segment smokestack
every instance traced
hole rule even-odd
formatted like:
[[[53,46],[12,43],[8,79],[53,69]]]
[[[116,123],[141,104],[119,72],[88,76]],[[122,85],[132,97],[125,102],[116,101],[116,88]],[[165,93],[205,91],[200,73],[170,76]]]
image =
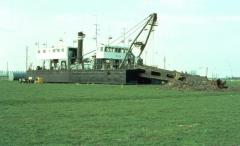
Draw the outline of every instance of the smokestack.
[[[86,35],[82,32],[78,32],[78,41],[77,56],[77,61],[78,63],[82,63],[83,65],[83,40],[85,36]]]

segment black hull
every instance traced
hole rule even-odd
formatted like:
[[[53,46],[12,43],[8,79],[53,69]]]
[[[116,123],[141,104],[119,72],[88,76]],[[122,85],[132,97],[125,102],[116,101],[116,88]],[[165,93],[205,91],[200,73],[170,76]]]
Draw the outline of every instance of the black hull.
[[[39,77],[43,78],[44,82],[49,83],[90,83],[109,84],[133,84],[138,82],[136,77],[137,77],[138,72],[135,70],[34,70],[32,71],[28,71],[27,73],[27,77],[33,77],[34,81],[37,77]]]

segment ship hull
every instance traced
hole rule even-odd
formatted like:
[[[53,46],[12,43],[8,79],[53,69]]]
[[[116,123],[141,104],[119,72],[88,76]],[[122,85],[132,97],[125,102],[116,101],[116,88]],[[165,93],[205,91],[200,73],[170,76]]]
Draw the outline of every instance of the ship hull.
[[[135,70],[35,70],[31,71],[27,71],[27,77],[32,77],[34,80],[39,77],[43,78],[44,82],[49,83],[89,83],[108,84],[132,84],[137,83],[137,77],[136,79],[138,72]]]

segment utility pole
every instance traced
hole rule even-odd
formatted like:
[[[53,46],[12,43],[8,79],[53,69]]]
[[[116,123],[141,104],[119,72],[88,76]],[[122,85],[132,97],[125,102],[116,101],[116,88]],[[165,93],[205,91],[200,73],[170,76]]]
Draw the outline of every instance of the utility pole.
[[[164,69],[166,69],[166,57],[164,55]]]
[[[9,76],[9,72],[8,61],[6,64],[6,72],[8,78]]]
[[[207,78],[208,74],[208,67],[206,67],[205,77],[206,76]]]
[[[28,46],[26,46],[26,72],[28,69]]]

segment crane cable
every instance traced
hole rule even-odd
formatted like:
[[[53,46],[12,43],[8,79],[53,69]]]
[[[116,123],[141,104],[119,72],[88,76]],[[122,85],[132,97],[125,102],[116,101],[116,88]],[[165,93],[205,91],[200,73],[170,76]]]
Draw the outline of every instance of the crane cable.
[[[146,24],[142,22],[146,21],[146,19],[147,19],[151,16],[149,16],[147,17],[134,26],[126,32],[127,33],[125,34],[130,33],[126,38],[130,37],[132,35],[140,28],[142,28],[140,27],[144,24]],[[116,39],[109,44],[111,44],[115,42],[124,36],[122,35],[120,36]],[[97,50],[93,50],[83,55],[84,56],[85,56],[92,53],[96,51]],[[142,25],[139,24],[143,23]],[[134,31],[131,33],[129,32]]]
[[[134,26],[127,31],[126,34],[130,32],[136,28],[137,27],[139,27],[139,25],[147,20],[150,16],[147,17]],[[109,43],[111,44],[115,42],[124,36],[122,35],[120,36],[111,42]],[[144,22],[144,24],[145,24],[145,23]],[[135,31],[136,31],[136,30],[135,29]]]

